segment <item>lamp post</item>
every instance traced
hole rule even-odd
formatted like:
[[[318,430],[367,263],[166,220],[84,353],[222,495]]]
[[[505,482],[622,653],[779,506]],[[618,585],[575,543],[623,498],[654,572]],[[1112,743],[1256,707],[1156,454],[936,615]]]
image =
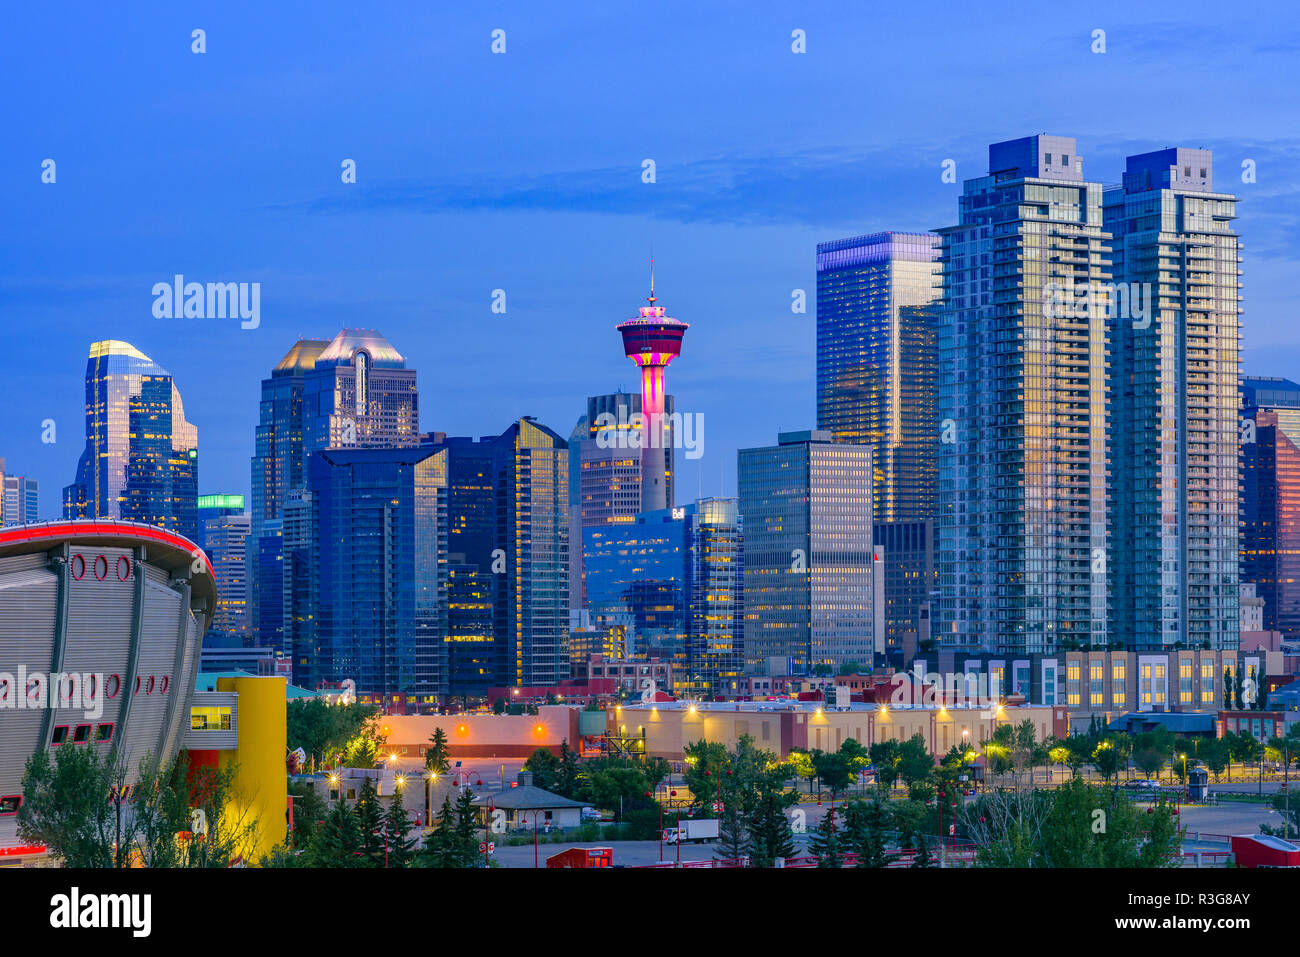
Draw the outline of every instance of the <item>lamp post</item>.
[[[535,859],[535,868],[539,868],[538,819],[538,815],[543,812],[539,809],[533,809],[531,812],[534,819],[534,837]],[[520,812],[526,822],[527,815],[530,813],[527,809]]]

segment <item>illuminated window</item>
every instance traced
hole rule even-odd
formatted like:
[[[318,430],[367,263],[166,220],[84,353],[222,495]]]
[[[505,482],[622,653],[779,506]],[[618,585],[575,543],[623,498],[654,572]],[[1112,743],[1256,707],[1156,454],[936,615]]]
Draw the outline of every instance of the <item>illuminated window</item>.
[[[197,706],[191,708],[191,730],[198,731],[226,731],[231,730],[231,713],[232,709],[228,706],[201,707]]]

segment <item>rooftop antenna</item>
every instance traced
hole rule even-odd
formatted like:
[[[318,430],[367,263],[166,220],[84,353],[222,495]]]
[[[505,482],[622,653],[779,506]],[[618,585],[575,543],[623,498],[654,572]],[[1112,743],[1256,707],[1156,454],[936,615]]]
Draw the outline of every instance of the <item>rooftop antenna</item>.
[[[651,250],[650,265],[650,294],[646,300],[653,305],[657,300],[654,294],[654,268],[653,249]]]

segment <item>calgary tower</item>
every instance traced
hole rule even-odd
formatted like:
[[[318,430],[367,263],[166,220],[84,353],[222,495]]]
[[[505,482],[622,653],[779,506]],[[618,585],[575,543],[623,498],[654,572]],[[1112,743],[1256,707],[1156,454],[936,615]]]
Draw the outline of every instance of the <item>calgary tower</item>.
[[[616,328],[622,335],[625,352],[641,369],[641,409],[643,416],[641,427],[641,509],[645,512],[667,508],[665,457],[663,450],[666,424],[663,419],[665,399],[665,370],[669,363],[680,355],[682,341],[689,324],[666,315],[666,309],[655,304],[653,263],[651,259],[650,293],[647,306],[639,308],[639,315],[620,324]]]

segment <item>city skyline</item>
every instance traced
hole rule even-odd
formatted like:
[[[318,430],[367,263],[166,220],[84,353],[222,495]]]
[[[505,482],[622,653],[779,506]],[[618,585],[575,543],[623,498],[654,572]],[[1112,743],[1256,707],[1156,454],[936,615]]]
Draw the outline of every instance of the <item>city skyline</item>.
[[[670,5],[634,33],[615,28],[599,50],[583,44],[583,26],[520,9],[500,18],[511,39],[505,57],[489,53],[489,25],[459,12],[447,23],[413,12],[408,29],[423,38],[372,75],[355,67],[394,53],[372,35],[321,27],[322,48],[358,47],[330,71],[296,51],[259,47],[239,26],[239,13],[218,13],[204,25],[212,41],[206,60],[188,51],[189,25],[140,15],[100,23],[100,44],[84,45],[67,76],[38,73],[51,58],[45,13],[33,10],[11,35],[14,69],[48,91],[67,121],[102,138],[104,156],[89,157],[33,106],[20,103],[17,147],[0,161],[13,198],[15,226],[0,262],[0,294],[13,321],[43,330],[0,360],[16,397],[0,438],[11,467],[40,481],[42,516],[53,517],[75,462],[77,403],[53,384],[78,376],[79,354],[91,340],[123,338],[174,372],[205,442],[200,492],[250,492],[247,471],[259,381],[298,337],[330,337],[342,326],[375,326],[398,343],[427,380],[419,428],[485,436],[522,413],[562,427],[589,394],[636,389],[635,370],[611,350],[610,318],[622,316],[654,249],[661,292],[693,324],[687,358],[672,372],[681,410],[717,420],[702,460],[680,462],[679,497],[735,493],[734,451],[768,441],[772,432],[815,426],[813,305],[791,314],[792,289],[815,295],[815,243],[888,229],[924,232],[948,223],[961,180],[978,170],[986,144],[1042,128],[1073,134],[1099,182],[1119,182],[1125,156],[1177,144],[1212,149],[1240,201],[1238,224],[1247,253],[1244,372],[1285,376],[1300,362],[1300,347],[1288,327],[1287,276],[1295,263],[1296,155],[1270,119],[1290,92],[1261,82],[1296,43],[1293,35],[1250,22],[1217,27],[1214,64],[1193,56],[1195,28],[1150,21],[1117,5],[1077,14],[1048,12],[1027,30],[1027,50],[976,68],[984,78],[1008,76],[1044,55],[1069,66],[1020,91],[1017,116],[963,91],[950,72],[915,79],[892,103],[873,102],[856,125],[809,105],[829,81],[856,76],[855,45],[870,43],[875,70],[901,69],[923,53],[938,62],[965,43],[994,45],[996,29],[973,12],[952,12],[953,37],[908,29],[925,19],[920,11],[793,15],[761,5],[743,25],[709,14],[696,30],[679,30],[682,8]],[[149,289],[179,273],[199,281],[262,282],[261,325],[244,331],[237,320],[155,319]],[[460,155],[438,149],[433,133],[405,125],[402,141],[359,117],[379,97],[403,110],[429,95],[428,85],[394,83],[395,71],[439,71],[472,81],[445,121],[465,140]],[[655,80],[630,74],[606,90],[577,94],[579,79],[634,44],[660,43],[673,67]],[[216,60],[272,63],[245,81],[254,91],[280,89],[286,77],[311,75],[252,115],[229,108],[250,91],[221,86]],[[716,107],[694,96],[692,60],[744,66],[713,89],[737,109],[715,134]],[[182,144],[215,139],[267,145],[230,160],[194,155]],[[1168,96],[1158,117],[1123,95],[1136,82],[1158,94],[1199,83],[1198,97]],[[135,29],[152,54],[139,67],[118,63],[109,51]],[[544,330],[561,320],[569,330],[552,374],[540,375],[534,357],[555,346]],[[175,133],[140,149],[136,135],[159,118]],[[808,57],[793,55],[788,35],[796,26],[808,32]],[[59,162],[57,183],[41,184],[39,164],[47,156]],[[791,136],[772,140],[769,116],[789,117]],[[1107,29],[1107,53],[1090,52],[1090,32]],[[85,102],[70,95],[89,87],[87,70],[104,89]],[[357,184],[339,182],[343,159],[357,162]],[[634,122],[614,109],[629,98],[643,105]],[[229,374],[209,377],[203,365],[221,354]],[[1238,182],[1246,159],[1258,164],[1257,183]],[[351,85],[340,130],[334,94]],[[657,162],[657,182],[641,183],[644,158]],[[56,422],[58,442],[40,442],[45,419]],[[505,316],[490,311],[497,288],[507,295]],[[955,163],[955,183],[941,180],[945,160]],[[502,83],[524,100],[502,105]],[[512,146],[534,144],[522,166]],[[469,118],[502,115],[483,130]],[[1090,96],[1062,96],[1082,82]],[[537,106],[562,101],[558,117]]]

